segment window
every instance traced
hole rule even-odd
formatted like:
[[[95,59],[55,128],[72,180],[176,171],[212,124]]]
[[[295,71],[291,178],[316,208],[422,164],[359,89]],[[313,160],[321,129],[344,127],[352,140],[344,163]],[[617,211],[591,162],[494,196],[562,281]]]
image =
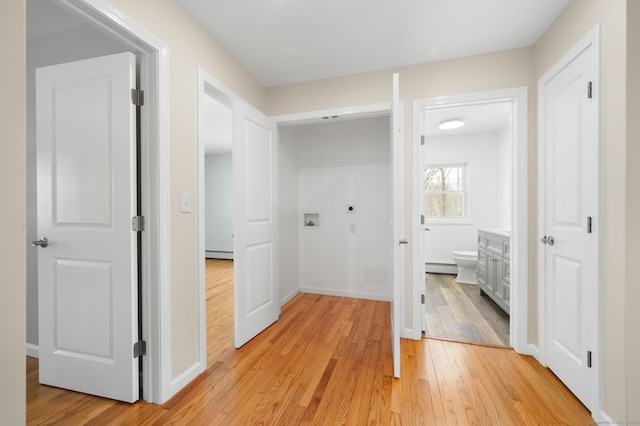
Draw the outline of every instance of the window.
[[[458,220],[467,218],[466,169],[466,163],[464,164],[452,164],[427,166],[425,169],[424,181],[425,201],[425,216],[427,220],[434,220],[438,221],[447,220],[459,221]]]

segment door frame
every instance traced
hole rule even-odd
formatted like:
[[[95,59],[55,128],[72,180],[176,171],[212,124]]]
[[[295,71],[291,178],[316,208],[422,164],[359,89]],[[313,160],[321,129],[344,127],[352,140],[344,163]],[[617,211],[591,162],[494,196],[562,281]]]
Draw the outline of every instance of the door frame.
[[[528,136],[527,109],[528,95],[526,87],[513,88],[413,100],[413,135],[412,139],[413,171],[413,212],[411,220],[413,227],[413,241],[421,241],[420,210],[420,202],[422,159],[420,154],[422,127],[421,113],[425,111],[455,107],[479,105],[498,102],[510,102],[512,106],[512,171],[511,248],[511,272],[512,282],[511,293],[510,342],[516,352],[529,354],[536,351],[527,341],[528,319],[528,164],[527,156],[528,146]],[[422,316],[421,295],[424,287],[419,268],[425,261],[421,256],[422,250],[413,249],[413,339],[420,340],[422,331]]]
[[[588,407],[595,419],[601,419],[603,405],[602,354],[602,236],[603,199],[602,146],[603,140],[602,127],[602,52],[601,48],[602,24],[598,24],[552,66],[538,81],[538,213],[538,230],[545,229],[545,223],[546,201],[544,189],[545,178],[544,173],[546,153],[545,127],[546,123],[545,96],[543,88],[544,83],[550,80],[590,46],[594,49],[594,54],[596,65],[594,72],[593,89],[597,103],[596,108],[597,122],[597,150],[598,154],[596,175],[598,186],[596,190],[597,216],[594,226],[596,235],[596,298],[597,302],[595,315],[597,324],[595,341],[596,351],[592,366],[597,383],[593,407]],[[538,331],[539,335],[537,359],[543,366],[547,366],[547,283],[545,279],[545,245],[538,244]]]
[[[146,228],[142,235],[142,297],[143,339],[147,341],[147,354],[143,359],[143,372],[141,380],[144,391],[143,399],[148,402],[160,404],[166,401],[191,379],[182,377],[174,381],[171,376],[171,353],[170,210],[169,151],[169,115],[168,110],[169,76],[168,46],[153,35],[103,0],[53,0],[56,4],[118,40],[136,54],[139,62],[140,88],[145,91],[145,106],[141,110],[140,126],[142,135],[141,146],[142,213],[146,218]]]

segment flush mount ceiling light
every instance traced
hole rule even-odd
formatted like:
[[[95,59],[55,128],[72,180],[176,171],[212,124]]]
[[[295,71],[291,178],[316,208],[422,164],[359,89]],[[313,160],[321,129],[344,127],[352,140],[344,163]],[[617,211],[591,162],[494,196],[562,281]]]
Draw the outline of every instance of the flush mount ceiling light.
[[[464,126],[464,120],[461,118],[452,118],[441,121],[439,125],[439,129],[445,130],[449,130],[459,128],[463,126]]]

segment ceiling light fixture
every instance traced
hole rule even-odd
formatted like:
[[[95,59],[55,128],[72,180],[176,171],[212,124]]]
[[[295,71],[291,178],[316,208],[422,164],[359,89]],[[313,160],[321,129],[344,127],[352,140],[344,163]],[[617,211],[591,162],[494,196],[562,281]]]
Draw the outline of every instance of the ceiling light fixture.
[[[459,128],[465,125],[464,120],[465,119],[459,118],[452,118],[441,121],[439,125],[439,129],[445,130],[449,130]]]

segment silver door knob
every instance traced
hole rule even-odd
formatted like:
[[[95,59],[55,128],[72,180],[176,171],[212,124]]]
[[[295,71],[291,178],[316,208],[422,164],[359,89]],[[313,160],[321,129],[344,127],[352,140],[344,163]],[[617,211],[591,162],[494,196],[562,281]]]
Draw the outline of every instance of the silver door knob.
[[[39,240],[33,241],[31,242],[31,246],[39,246],[43,248],[46,248],[48,245],[48,239],[45,237],[44,237]]]
[[[555,241],[553,236],[543,236],[543,239],[542,237],[541,242],[545,244],[550,244],[548,245],[553,246],[555,242]]]

